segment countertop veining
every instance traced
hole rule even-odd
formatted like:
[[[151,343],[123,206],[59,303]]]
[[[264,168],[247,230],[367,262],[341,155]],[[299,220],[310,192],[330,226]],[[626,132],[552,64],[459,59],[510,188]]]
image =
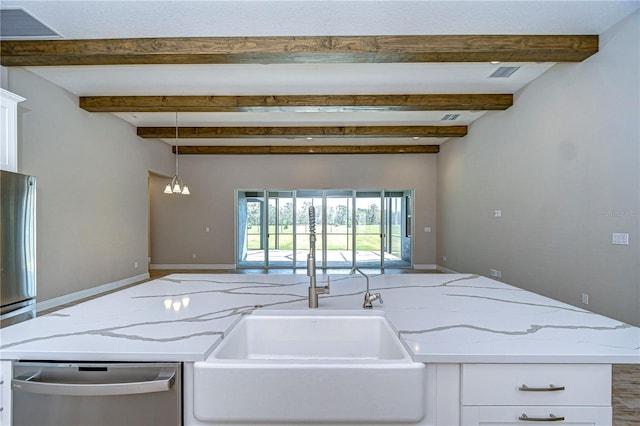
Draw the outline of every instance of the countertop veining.
[[[618,321],[481,276],[464,274],[371,275],[371,290],[382,293],[384,305],[375,304],[375,309],[384,311],[416,362],[443,363],[640,363],[640,329]],[[172,274],[0,330],[0,359],[139,361],[202,361],[207,357],[239,315],[261,309],[307,310],[308,277],[303,275],[185,274]],[[331,294],[319,296],[319,310],[361,309],[365,283],[363,276],[331,275]],[[323,285],[328,276],[318,274],[318,285]]]

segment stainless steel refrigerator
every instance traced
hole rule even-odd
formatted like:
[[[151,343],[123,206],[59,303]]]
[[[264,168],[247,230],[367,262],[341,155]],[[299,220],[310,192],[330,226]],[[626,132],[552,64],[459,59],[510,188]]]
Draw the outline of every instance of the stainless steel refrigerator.
[[[35,317],[36,277],[36,177],[5,171],[0,171],[0,189],[1,197],[0,220],[0,293],[1,298],[0,315],[0,321],[3,326]]]

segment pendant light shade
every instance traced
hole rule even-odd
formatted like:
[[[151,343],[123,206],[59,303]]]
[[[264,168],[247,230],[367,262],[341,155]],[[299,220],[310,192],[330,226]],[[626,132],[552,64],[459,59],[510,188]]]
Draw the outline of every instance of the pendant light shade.
[[[188,186],[185,184],[179,174],[179,156],[178,133],[178,113],[176,110],[175,123],[175,144],[176,150],[175,154],[176,164],[176,170],[175,174],[172,179],[165,187],[163,193],[168,194],[172,194],[189,195],[190,193]]]

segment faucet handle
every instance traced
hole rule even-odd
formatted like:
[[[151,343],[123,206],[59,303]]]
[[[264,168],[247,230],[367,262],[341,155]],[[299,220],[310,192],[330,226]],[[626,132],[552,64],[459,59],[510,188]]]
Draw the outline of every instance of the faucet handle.
[[[330,280],[328,275],[327,277],[327,285],[322,287],[318,288],[318,294],[330,294]]]
[[[369,309],[373,308],[373,306],[372,302],[376,300],[380,300],[380,304],[384,304],[380,293],[372,293],[366,292],[364,296],[364,301],[363,308]]]

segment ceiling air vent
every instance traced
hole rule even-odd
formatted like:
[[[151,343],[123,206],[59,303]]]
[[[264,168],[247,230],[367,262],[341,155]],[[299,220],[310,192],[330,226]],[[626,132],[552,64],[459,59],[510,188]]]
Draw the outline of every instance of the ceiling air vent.
[[[512,67],[504,66],[496,69],[490,76],[490,78],[505,78],[510,76],[520,68],[521,67],[515,66]]]
[[[459,118],[460,114],[445,114],[441,119],[441,121],[453,121]]]
[[[62,36],[45,25],[22,9],[0,9],[0,38],[5,39],[43,38],[58,38]]]

